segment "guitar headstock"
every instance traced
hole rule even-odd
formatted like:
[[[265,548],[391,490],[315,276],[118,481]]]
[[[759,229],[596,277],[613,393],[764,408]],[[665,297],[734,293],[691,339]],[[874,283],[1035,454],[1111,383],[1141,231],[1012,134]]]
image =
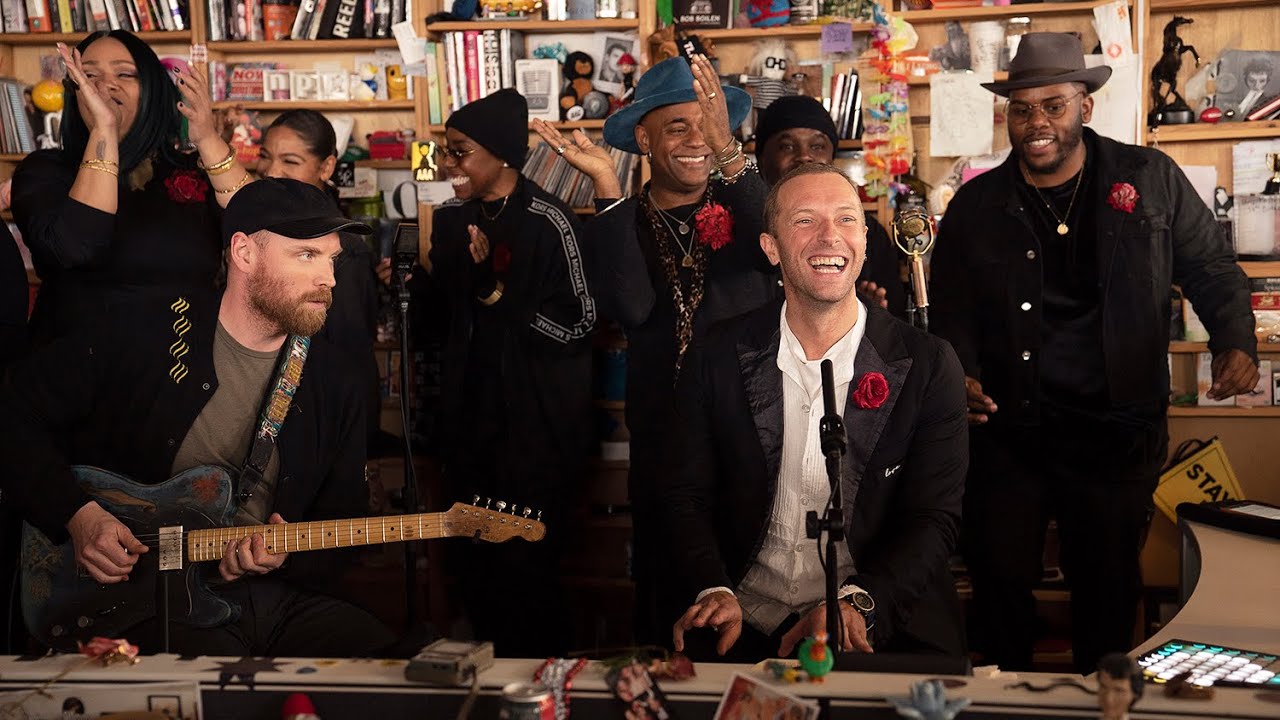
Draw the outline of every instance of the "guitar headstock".
[[[492,507],[488,507],[491,503],[487,501],[484,507],[478,504],[478,497],[475,504],[456,503],[447,511],[442,514],[444,537],[470,537],[489,542],[504,542],[513,538],[520,538],[532,542],[540,541],[545,535],[545,525],[540,521],[541,511],[536,512],[527,507],[522,508],[499,501]]]

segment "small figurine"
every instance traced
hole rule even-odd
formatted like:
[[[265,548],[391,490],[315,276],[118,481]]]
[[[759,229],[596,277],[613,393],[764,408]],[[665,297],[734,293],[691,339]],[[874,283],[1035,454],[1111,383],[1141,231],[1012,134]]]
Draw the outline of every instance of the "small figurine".
[[[560,95],[561,120],[580,120],[584,115],[583,102],[588,93],[593,92],[592,78],[595,70],[594,60],[586,52],[576,51],[568,54],[564,62],[563,75],[568,84]]]
[[[625,53],[618,59],[618,69],[622,76],[623,92],[621,99],[624,103],[628,100],[634,91],[635,77],[635,73],[638,65],[634,57],[629,53]]]
[[[748,68],[748,74],[741,77],[742,85],[754,88],[752,104],[754,114],[743,125],[744,138],[749,136],[754,130],[755,124],[754,115],[768,107],[772,102],[780,97],[797,94],[793,85],[788,82],[788,68],[796,66],[796,56],[794,51],[785,40],[774,38],[758,43],[756,52]]]
[[[1163,124],[1185,124],[1194,122],[1194,114],[1190,107],[1176,89],[1177,76],[1182,64],[1182,55],[1188,51],[1192,54],[1197,68],[1200,64],[1200,58],[1194,46],[1185,44],[1177,34],[1178,27],[1191,24],[1194,20],[1176,15],[1165,27],[1163,33],[1163,53],[1150,72],[1152,101],[1152,109],[1148,116],[1148,124],[1153,127]]]
[[[387,65],[386,72],[388,100],[406,100],[408,97],[408,79],[405,75],[400,65],[397,64]]]
[[[945,688],[942,680],[932,679],[911,684],[909,697],[891,697],[887,699],[900,717],[928,720],[950,720],[971,703],[969,699],[960,699],[948,701],[945,696]]]
[[[1098,686],[1098,702],[1101,713],[1100,720],[1129,720],[1129,711],[1141,697],[1144,689],[1142,672],[1135,661],[1123,653],[1116,652],[1105,655],[1100,659],[1096,675]]]
[[[827,635],[825,631],[819,631],[811,638],[807,638],[801,642],[798,649],[797,658],[802,668],[813,682],[823,682],[824,676],[829,673],[834,665],[834,654],[829,649],[827,643]]]

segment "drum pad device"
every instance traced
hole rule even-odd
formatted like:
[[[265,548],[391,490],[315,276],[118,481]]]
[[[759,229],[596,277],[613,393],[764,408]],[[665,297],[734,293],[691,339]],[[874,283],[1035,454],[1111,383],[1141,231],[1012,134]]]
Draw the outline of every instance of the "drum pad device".
[[[466,686],[472,684],[474,677],[494,664],[494,648],[491,642],[477,642],[453,640],[445,638],[431,643],[410,660],[405,670],[406,680],[444,686]]]

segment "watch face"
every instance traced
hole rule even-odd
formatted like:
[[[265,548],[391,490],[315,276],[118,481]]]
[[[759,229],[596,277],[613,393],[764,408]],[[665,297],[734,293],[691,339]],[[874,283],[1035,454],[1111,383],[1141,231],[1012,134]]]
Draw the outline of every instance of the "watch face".
[[[856,608],[865,614],[874,610],[875,605],[870,595],[864,592],[855,592],[849,596],[849,599]]]

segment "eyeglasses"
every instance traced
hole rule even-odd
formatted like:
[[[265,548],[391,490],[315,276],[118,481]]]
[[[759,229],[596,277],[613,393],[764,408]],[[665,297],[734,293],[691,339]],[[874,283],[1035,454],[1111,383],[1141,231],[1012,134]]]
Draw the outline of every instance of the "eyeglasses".
[[[474,148],[464,151],[449,147],[441,148],[445,154],[459,161],[473,153],[477,150]]]
[[[1010,124],[1023,125],[1029,122],[1037,109],[1041,110],[1048,119],[1058,119],[1064,115],[1071,101],[1075,98],[1084,95],[1084,93],[1077,93],[1071,96],[1051,98],[1041,102],[1028,104],[1020,101],[1009,101],[1006,106],[1006,114]]]

